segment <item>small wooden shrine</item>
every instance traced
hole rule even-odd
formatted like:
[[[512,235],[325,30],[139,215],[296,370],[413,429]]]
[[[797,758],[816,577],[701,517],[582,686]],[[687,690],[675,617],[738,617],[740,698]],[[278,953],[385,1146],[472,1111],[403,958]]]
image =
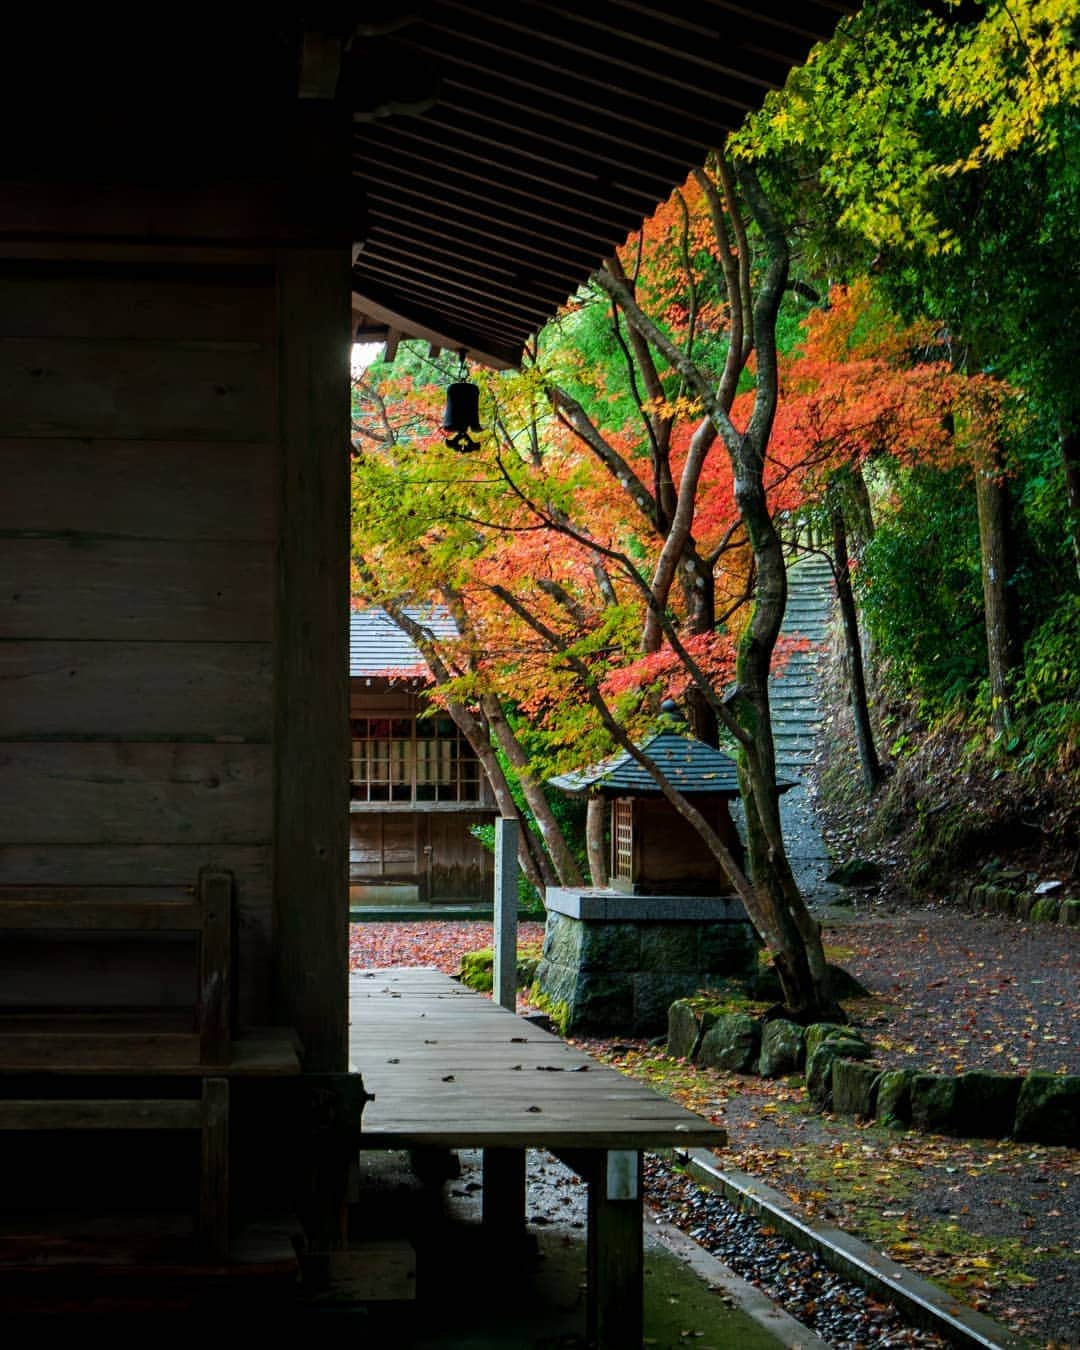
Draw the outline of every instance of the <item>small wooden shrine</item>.
[[[595,766],[549,779],[550,785],[571,795],[604,797],[611,801],[609,885],[602,888],[548,888],[544,952],[537,973],[537,984],[563,1030],[595,1034],[653,1035],[664,1028],[671,1002],[750,972],[756,964],[757,937],[731,882],[699,834],[666,799],[649,771],[628,751]],[[739,793],[736,766],[731,756],[669,726],[637,746],[708,820],[740,864],[745,853],[730,808]]]
[[[629,752],[625,752],[591,768],[551,778],[550,785],[570,795],[598,795],[611,800],[610,843],[610,887],[627,895],[712,895],[729,893],[733,888],[699,833],[672,806],[648,771]],[[698,809],[741,863],[744,850],[730,812],[730,803],[740,796],[735,762],[731,756],[696,739],[671,731],[662,731],[641,742],[639,748],[655,762],[667,778]]]

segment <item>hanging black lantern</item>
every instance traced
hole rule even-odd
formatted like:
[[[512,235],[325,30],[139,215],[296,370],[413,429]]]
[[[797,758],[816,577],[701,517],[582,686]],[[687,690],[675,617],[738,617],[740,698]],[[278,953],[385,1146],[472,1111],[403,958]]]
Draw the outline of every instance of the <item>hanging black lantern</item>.
[[[479,387],[463,377],[468,373],[462,352],[459,380],[448,387],[443,422],[443,427],[448,446],[460,453],[474,452],[481,444],[470,433],[482,430],[479,418]]]

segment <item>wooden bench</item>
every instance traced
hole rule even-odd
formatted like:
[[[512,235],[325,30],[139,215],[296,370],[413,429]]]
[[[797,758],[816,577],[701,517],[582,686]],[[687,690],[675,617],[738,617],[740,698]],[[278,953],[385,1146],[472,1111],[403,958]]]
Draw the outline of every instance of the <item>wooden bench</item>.
[[[588,1187],[587,1339],[601,1350],[625,1350],[642,1342],[643,1256],[642,1149],[720,1145],[727,1141],[724,1130],[460,985],[436,970],[405,968],[354,973],[350,978],[350,1054],[374,1093],[362,1136],[362,1148],[411,1150],[474,1148],[483,1149],[482,1224],[492,1233],[497,1250],[513,1253],[525,1229],[526,1149],[546,1147],[579,1174]]]
[[[179,1013],[165,1009],[57,1008],[0,1013],[0,1130],[102,1130],[197,1131],[201,1137],[197,1227],[207,1255],[215,1262],[227,1260],[229,1249],[229,1154],[230,1078],[238,1075],[266,1077],[298,1074],[300,1068],[292,1032],[274,1029],[238,1038],[232,1032],[232,976],[233,875],[225,870],[203,869],[191,900],[133,900],[66,889],[0,890],[0,931],[149,934],[192,933],[199,949],[194,1009]],[[117,1078],[148,1082],[179,1077],[194,1080],[198,1090],[188,1098],[163,1095],[115,1096]],[[39,1085],[39,1095],[3,1096],[4,1078]],[[80,1080],[77,1094],[56,1096],[56,1078]],[[92,1088],[95,1081],[112,1085],[98,1094]]]

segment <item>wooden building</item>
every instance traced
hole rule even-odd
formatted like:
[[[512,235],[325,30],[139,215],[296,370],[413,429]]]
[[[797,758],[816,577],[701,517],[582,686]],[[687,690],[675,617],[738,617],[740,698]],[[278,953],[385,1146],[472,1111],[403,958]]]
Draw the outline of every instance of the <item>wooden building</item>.
[[[631,895],[721,895],[733,889],[698,832],[687,823],[661,793],[651,775],[626,751],[600,764],[552,778],[549,785],[574,796],[598,795],[610,801],[610,888]],[[741,861],[744,849],[729,808],[739,795],[736,765],[731,756],[694,738],[672,731],[661,731],[641,742],[639,748],[657,763],[672,784],[696,806],[735,857]]]
[[[0,1119],[9,1165],[22,1145],[69,1209],[127,1191],[152,1204],[190,1174],[211,1258],[228,1257],[241,1219],[291,1204],[302,1216],[308,1253],[341,1244],[346,1149],[360,1100],[347,1049],[348,768],[349,354],[352,338],[412,334],[511,366],[526,339],[731,127],[835,24],[839,5],[809,0],[792,22],[787,4],[508,6],[493,0],[379,6],[332,6],[307,25],[294,13],[177,12],[156,25],[98,12],[21,12],[6,23],[0,201],[0,924],[5,933],[0,1040]],[[165,1160],[179,1135],[190,1166],[177,1172]],[[18,1199],[51,1205],[30,1185]]]
[[[351,902],[409,899],[424,902],[492,902],[493,857],[471,834],[472,826],[491,822],[496,810],[490,786],[475,754],[450,717],[427,702],[425,694],[431,683],[419,650],[384,611],[374,608],[352,613],[350,628],[350,723],[352,742],[350,789],[349,882]],[[456,628],[445,610],[412,614],[439,636],[457,636]]]

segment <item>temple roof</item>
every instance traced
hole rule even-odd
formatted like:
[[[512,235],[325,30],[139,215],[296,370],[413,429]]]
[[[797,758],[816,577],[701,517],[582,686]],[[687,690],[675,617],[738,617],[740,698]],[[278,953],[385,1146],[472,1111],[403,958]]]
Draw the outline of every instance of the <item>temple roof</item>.
[[[652,758],[670,781],[685,795],[721,795],[735,798],[739,793],[735,761],[729,754],[711,747],[699,740],[674,732],[660,732],[638,743],[638,747]],[[589,768],[556,776],[548,780],[550,785],[572,795],[600,794],[605,796],[660,795],[660,789],[646,769],[624,751]]]
[[[356,678],[418,678],[428,682],[430,674],[422,654],[407,634],[400,629],[384,608],[373,607],[353,612],[350,616],[350,676]],[[458,638],[459,633],[449,612],[441,606],[429,607],[406,607],[405,614],[430,630],[436,638]]]

